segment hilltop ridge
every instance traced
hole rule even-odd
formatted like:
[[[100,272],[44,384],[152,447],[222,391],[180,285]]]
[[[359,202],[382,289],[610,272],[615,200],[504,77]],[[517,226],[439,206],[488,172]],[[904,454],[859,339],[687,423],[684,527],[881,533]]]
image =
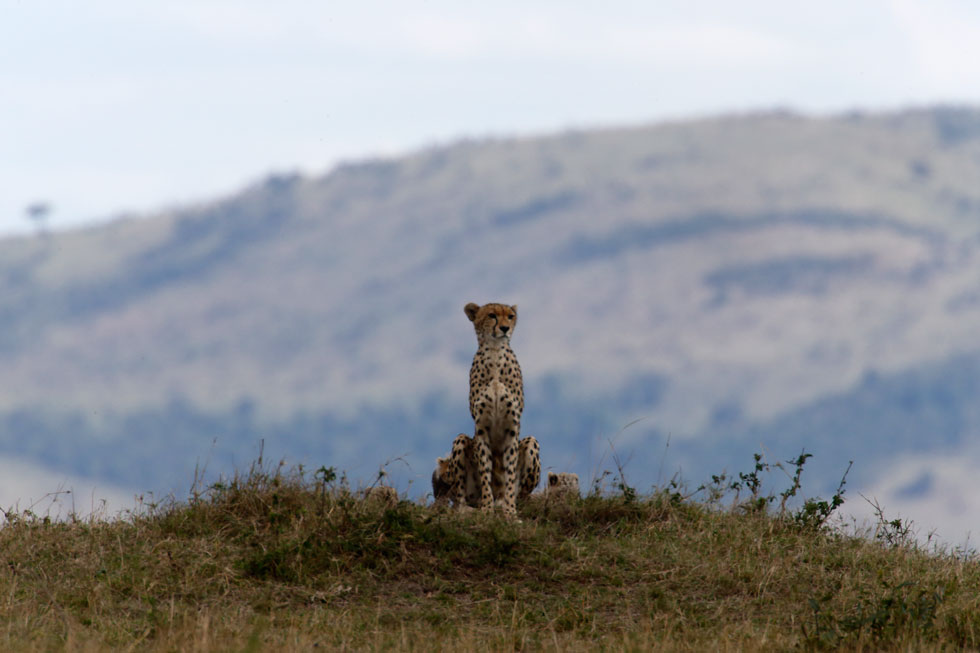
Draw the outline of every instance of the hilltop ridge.
[[[864,539],[829,529],[827,521],[839,504],[817,500],[783,512],[751,483],[760,478],[749,472],[744,495],[722,509],[717,486],[706,503],[688,499],[670,487],[642,496],[621,482],[621,491],[553,501],[541,498],[520,507],[520,523],[489,515],[446,512],[412,502],[380,503],[360,500],[326,467],[312,473],[260,465],[248,472],[196,491],[185,501],[143,506],[122,520],[54,522],[27,514],[10,514],[0,536],[7,563],[0,568],[0,635],[8,647],[98,650],[135,646],[151,651],[222,648],[304,650],[313,648],[427,650],[459,649],[520,650],[668,649],[682,651],[824,649],[924,650],[973,649],[980,643],[980,620],[975,589],[980,568],[973,552],[922,549],[907,538],[906,524],[883,521]]]

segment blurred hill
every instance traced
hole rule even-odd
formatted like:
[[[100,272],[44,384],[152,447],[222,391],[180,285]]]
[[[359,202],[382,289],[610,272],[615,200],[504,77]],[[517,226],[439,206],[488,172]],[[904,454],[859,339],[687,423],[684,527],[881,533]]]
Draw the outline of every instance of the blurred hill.
[[[975,391],[980,380],[980,110],[946,108],[817,118],[778,112],[528,138],[469,141],[429,148],[402,158],[346,163],[323,177],[275,175],[229,198],[139,219],[120,219],[91,229],[0,241],[0,453],[142,489],[184,487],[198,462],[216,473],[252,459],[262,440],[268,454],[339,468],[368,481],[383,461],[406,453],[397,473],[423,491],[432,459],[468,428],[467,373],[476,341],[461,308],[467,302],[506,301],[521,306],[514,342],[528,385],[525,430],[541,440],[545,465],[590,475],[613,440],[637,486],[655,483],[679,469],[696,484],[708,473],[738,466],[760,445],[778,458],[813,450],[820,483],[834,487],[849,458],[857,460],[852,482],[871,483],[890,458],[925,451],[956,451],[980,431]]]

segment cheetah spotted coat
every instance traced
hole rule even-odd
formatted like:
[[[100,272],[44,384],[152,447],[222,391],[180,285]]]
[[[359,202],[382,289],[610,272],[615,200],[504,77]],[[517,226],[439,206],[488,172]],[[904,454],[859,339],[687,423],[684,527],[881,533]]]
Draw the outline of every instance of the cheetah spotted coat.
[[[559,497],[579,497],[580,495],[578,474],[572,473],[557,473],[549,471],[547,475],[547,482],[544,492],[546,496]]]
[[[436,504],[443,504],[451,500],[454,505],[459,506],[465,505],[475,508],[480,507],[480,494],[478,490],[477,471],[475,461],[474,439],[465,434],[459,434],[453,443],[450,456],[438,458],[432,476],[433,494]],[[539,443],[532,435],[519,440],[517,473],[518,481],[518,491],[517,500],[521,502],[527,499],[539,484],[541,472]]]
[[[474,422],[474,455],[480,509],[487,511],[498,505],[508,514],[515,514],[518,489],[518,465],[520,424],[524,403],[522,373],[516,357],[509,343],[517,322],[517,307],[494,303],[479,306],[469,302],[463,310],[474,326],[479,345],[470,370],[469,408]]]

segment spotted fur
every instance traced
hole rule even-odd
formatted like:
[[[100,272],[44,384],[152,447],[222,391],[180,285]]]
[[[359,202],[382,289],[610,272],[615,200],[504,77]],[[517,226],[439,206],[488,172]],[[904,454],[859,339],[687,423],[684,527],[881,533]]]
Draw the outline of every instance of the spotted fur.
[[[455,440],[449,456],[438,458],[432,476],[433,495],[437,504],[444,504],[449,501],[458,506],[480,507],[480,496],[475,456],[474,439],[464,434],[459,434]],[[517,468],[518,486],[517,501],[524,501],[535,489],[539,483],[541,470],[539,445],[535,437],[529,436],[520,440],[518,446],[518,464]]]
[[[480,306],[470,302],[463,310],[474,326],[479,345],[470,370],[469,408],[474,421],[473,458],[476,467],[480,509],[487,511],[498,505],[508,514],[515,514],[518,488],[517,472],[519,449],[520,422],[524,404],[522,373],[516,357],[510,346],[510,340],[517,322],[517,307],[496,303]]]
[[[580,497],[579,480],[578,475],[574,473],[557,473],[548,471],[547,482],[544,492],[546,496],[553,497]]]

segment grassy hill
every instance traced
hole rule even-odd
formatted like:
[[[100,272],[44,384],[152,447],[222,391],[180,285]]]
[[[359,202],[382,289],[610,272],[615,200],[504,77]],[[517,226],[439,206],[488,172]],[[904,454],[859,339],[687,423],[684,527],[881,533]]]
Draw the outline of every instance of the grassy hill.
[[[924,551],[907,537],[907,524],[882,520],[861,538],[828,527],[837,502],[815,499],[779,507],[800,489],[795,482],[778,494],[762,494],[758,469],[738,476],[739,497],[722,478],[694,499],[672,486],[643,497],[616,478],[616,490],[569,501],[537,498],[521,509],[518,523],[476,513],[448,513],[417,503],[359,499],[331,469],[291,470],[258,464],[248,473],[194,492],[188,500],[144,505],[122,520],[54,522],[28,514],[10,514],[0,536],[5,563],[0,570],[0,636],[5,650],[116,650],[134,646],[144,650],[450,650],[594,650],[598,648],[690,651],[848,648],[859,650],[960,650],[980,646],[980,607],[975,589],[980,579],[980,564],[971,552]]]

